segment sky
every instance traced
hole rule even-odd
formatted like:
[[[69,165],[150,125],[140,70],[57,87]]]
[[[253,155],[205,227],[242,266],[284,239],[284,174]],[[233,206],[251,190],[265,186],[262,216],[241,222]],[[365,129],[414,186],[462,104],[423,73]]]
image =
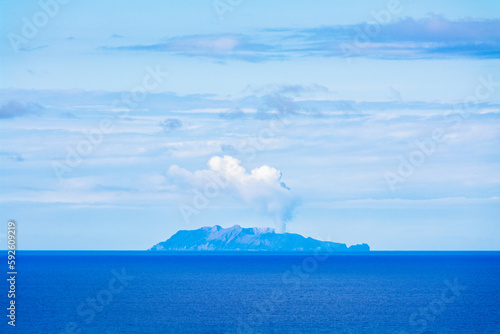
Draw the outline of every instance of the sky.
[[[247,1],[243,0],[155,1],[0,1],[0,219],[18,221],[18,247],[23,250],[144,250],[181,230],[214,225],[264,227],[347,244],[368,243],[373,250],[500,250],[500,51],[500,3],[496,1]],[[0,231],[0,246],[6,246],[6,231]]]

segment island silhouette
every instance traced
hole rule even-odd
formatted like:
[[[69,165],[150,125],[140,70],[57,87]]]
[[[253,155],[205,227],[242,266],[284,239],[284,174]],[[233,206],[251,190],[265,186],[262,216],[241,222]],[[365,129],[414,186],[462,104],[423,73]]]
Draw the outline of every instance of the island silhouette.
[[[237,225],[227,228],[222,228],[219,224],[212,227],[208,226],[193,230],[181,230],[165,241],[159,243],[150,248],[151,251],[259,251],[282,252],[315,252],[319,251],[330,252],[366,252],[371,249],[366,243],[353,245],[348,247],[346,244],[319,240],[293,233],[276,233],[275,229],[271,228],[245,228]]]

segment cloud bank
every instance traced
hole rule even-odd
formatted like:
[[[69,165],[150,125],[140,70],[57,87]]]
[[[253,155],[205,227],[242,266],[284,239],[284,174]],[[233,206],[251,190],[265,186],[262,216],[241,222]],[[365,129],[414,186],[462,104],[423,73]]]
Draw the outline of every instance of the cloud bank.
[[[220,61],[235,60],[254,62],[309,57],[368,57],[390,59],[424,59],[450,57],[473,58],[490,58],[497,59],[500,55],[500,20],[486,20],[476,19],[450,20],[440,15],[430,14],[427,18],[415,19],[410,17],[398,18],[394,17],[386,22],[371,21],[348,25],[336,25],[303,29],[288,28],[259,30],[246,34],[205,34],[178,36],[167,38],[154,44],[111,46],[102,46],[103,50],[152,52],[163,52],[181,56],[209,58]]]
[[[0,107],[0,118],[12,118],[26,115],[30,114],[37,113],[42,109],[42,106],[36,103],[23,103],[16,100],[11,100]]]

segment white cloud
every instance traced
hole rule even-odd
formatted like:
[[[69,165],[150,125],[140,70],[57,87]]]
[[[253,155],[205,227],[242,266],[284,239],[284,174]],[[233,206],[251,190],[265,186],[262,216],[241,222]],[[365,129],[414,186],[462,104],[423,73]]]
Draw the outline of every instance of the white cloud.
[[[371,209],[429,209],[430,207],[437,208],[455,208],[468,205],[472,206],[483,205],[494,205],[500,203],[500,197],[477,198],[455,197],[448,197],[444,198],[420,199],[402,199],[398,198],[390,199],[367,199],[351,200],[324,202],[317,202],[305,204],[306,207],[311,208],[319,208],[342,209],[348,208]]]

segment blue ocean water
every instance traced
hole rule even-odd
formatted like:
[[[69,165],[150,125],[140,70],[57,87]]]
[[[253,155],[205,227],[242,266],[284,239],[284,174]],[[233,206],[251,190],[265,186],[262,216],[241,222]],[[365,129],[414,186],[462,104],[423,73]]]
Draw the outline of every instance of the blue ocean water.
[[[3,314],[2,333],[250,333],[500,333],[500,252],[398,253],[390,252],[373,252],[369,254],[317,256],[311,255],[242,255],[232,254],[192,255],[159,254],[148,252],[20,252],[17,257],[16,308],[16,328],[11,328]]]

